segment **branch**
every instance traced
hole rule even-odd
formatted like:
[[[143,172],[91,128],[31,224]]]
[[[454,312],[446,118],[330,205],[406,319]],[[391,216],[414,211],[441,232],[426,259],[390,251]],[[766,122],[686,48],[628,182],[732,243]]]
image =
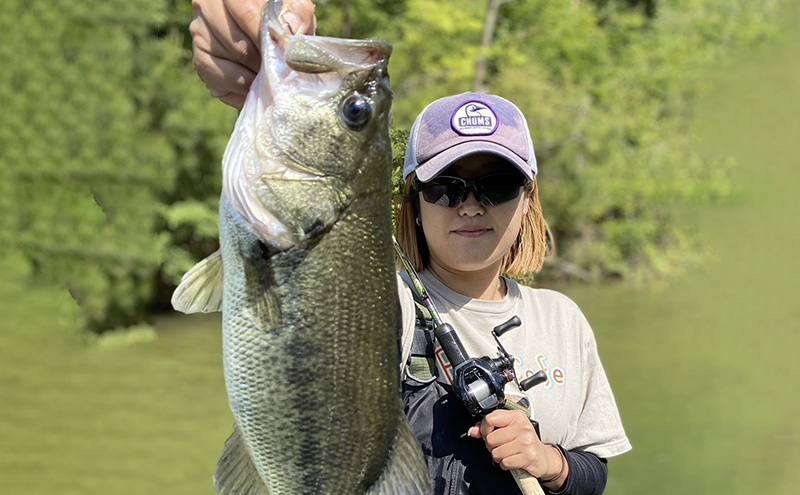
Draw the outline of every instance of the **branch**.
[[[494,33],[496,26],[498,13],[500,6],[514,0],[489,0],[489,3],[479,55],[476,61],[476,69],[473,87],[474,91],[479,92],[486,92],[488,87],[485,81],[486,77],[487,54],[493,40]]]

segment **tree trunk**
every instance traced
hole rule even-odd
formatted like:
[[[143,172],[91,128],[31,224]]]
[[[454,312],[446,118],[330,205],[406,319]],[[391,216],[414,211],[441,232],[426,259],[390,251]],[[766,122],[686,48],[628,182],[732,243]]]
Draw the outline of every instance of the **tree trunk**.
[[[475,80],[474,78],[473,89],[477,92],[485,92],[489,90],[488,84],[486,83],[487,61],[487,54],[493,40],[499,8],[503,4],[513,0],[489,0],[483,35],[479,54],[476,63]]]

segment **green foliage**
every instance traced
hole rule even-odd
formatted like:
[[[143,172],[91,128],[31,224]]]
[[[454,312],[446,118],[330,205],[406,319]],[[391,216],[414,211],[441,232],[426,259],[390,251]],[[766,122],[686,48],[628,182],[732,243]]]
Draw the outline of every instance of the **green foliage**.
[[[656,19],[650,20],[634,11],[606,15],[603,23],[574,20],[594,16],[593,8],[581,8],[571,16],[564,2],[537,2],[537,12],[513,11],[510,18],[534,18],[535,22],[524,27],[534,35],[521,39],[511,23],[498,38],[498,47],[533,46],[533,56],[521,67],[540,67],[538,79],[545,81],[541,96],[527,90],[518,73],[519,67],[498,65],[496,87],[501,94],[525,94],[521,106],[532,117],[533,136],[546,136],[537,156],[541,161],[543,202],[560,247],[560,258],[584,270],[584,276],[639,276],[642,272],[669,273],[680,263],[664,263],[665,259],[678,261],[684,252],[689,259],[686,232],[669,217],[673,205],[725,197],[731,193],[730,168],[724,159],[706,159],[691,152],[692,142],[685,130],[691,116],[691,106],[699,86],[699,69],[719,56],[733,40],[734,33],[744,41],[752,41],[755,33],[765,34],[770,28],[762,16],[776,4],[761,4],[760,10],[745,7],[746,3],[703,0],[662,6]],[[559,108],[544,121],[538,119],[539,110],[554,93]],[[716,36],[721,19],[728,23],[729,34]],[[554,28],[558,20],[570,17],[573,21],[561,21],[561,28]],[[512,4],[513,8],[525,9],[526,3]],[[557,43],[558,39],[569,40],[567,45]],[[703,29],[710,21],[716,28]]]
[[[528,117],[540,163],[542,200],[558,244],[558,257],[549,263],[549,275],[576,274],[587,278],[669,272],[686,254],[692,239],[669,216],[676,203],[706,201],[731,195],[730,162],[693,155],[686,127],[700,82],[697,71],[720,57],[731,44],[755,42],[770,34],[779,0],[680,0],[658,3],[647,0],[516,0],[502,4],[491,47],[480,48],[488,2],[461,0],[317,0],[320,34],[383,38],[394,42],[393,54],[395,191],[403,187],[400,172],[407,131],[417,113],[434,98],[472,89],[477,57],[487,56],[489,89],[516,102]],[[79,302],[86,326],[98,331],[137,324],[154,308],[164,303],[183,273],[217,248],[217,208],[221,186],[220,161],[237,112],[212,99],[191,66],[191,43],[187,30],[192,14],[191,2],[171,0],[63,0],[56,8],[52,2],[9,0],[0,13],[0,28],[6,34],[0,46],[0,230],[0,249],[22,251],[35,278],[61,285]]]
[[[64,286],[80,305],[85,326],[98,331],[130,325],[142,319],[158,292],[161,267],[191,266],[191,256],[180,256],[193,246],[181,235],[191,214],[181,200],[201,201],[219,193],[218,158],[233,112],[212,101],[190,67],[185,30],[191,17],[191,5],[158,0],[110,1],[64,1],[55,6],[51,2],[11,0],[0,13],[0,28],[6,33],[0,51],[3,68],[0,74],[0,157],[2,209],[0,224],[3,247],[22,251],[38,279]],[[193,212],[205,228],[190,236],[201,242],[217,235],[207,227],[208,216]],[[162,232],[167,223],[176,225],[173,235]],[[209,212],[217,207],[207,200]]]
[[[163,168],[163,180],[160,194],[161,204],[156,228],[158,249],[161,255],[160,279],[163,289],[158,302],[164,304],[171,291],[193,264],[218,248],[218,209],[221,186],[221,159],[236,116],[236,111],[213,99],[190,65],[191,51],[186,47],[188,38],[185,28],[189,21],[187,15],[185,22],[171,30],[161,45],[163,52],[153,71],[152,87],[144,94],[149,97],[145,105],[153,120],[153,132],[164,137],[172,154],[172,159]]]
[[[370,35],[391,40],[394,46],[390,67],[394,97],[393,112],[395,127],[410,128],[411,123],[422,108],[435,99],[453,93],[469,90],[474,77],[475,61],[479,52],[485,7],[481,2],[441,0],[407,0],[405,14]]]
[[[35,275],[66,286],[82,306],[86,324],[123,325],[152,297],[152,279],[158,268],[158,258],[149,241],[154,227],[159,177],[158,166],[169,154],[157,136],[148,133],[147,122],[129,93],[138,83],[135,53],[149,35],[148,26],[158,21],[158,12],[149,1],[98,1],[91,10],[87,2],[61,2],[56,9],[51,2],[9,1],[0,14],[0,28],[5,32],[0,86],[3,90],[0,121],[0,161],[7,184],[4,199],[3,245],[21,248],[32,265]]]
[[[577,276],[588,279],[612,276],[628,277],[670,273],[693,256],[691,238],[670,214],[675,205],[726,198],[732,193],[731,164],[724,158],[702,157],[692,152],[692,136],[687,134],[693,99],[701,88],[700,70],[720,57],[735,43],[751,43],[771,34],[778,1],[750,3],[743,0],[687,0],[670,3],[602,0],[593,1],[538,0],[506,2],[501,8],[493,43],[488,52],[490,91],[513,100],[527,115],[539,161],[541,193],[545,214],[555,236],[558,255],[547,263],[545,276]],[[406,127],[428,102],[445,95],[470,90],[487,2],[433,1],[421,5],[409,0],[407,14],[391,28],[399,32],[392,64],[395,95],[395,125]]]
[[[393,222],[399,212],[403,197],[405,184],[403,178],[403,164],[406,146],[409,138],[410,132],[405,130],[393,128],[390,133],[392,148],[392,163],[393,167],[392,178],[392,192],[393,200],[392,204],[393,214]]]
[[[357,38],[366,38],[372,36],[377,32],[381,32],[391,26],[398,17],[406,14],[408,0],[316,0],[315,5],[315,12],[321,21],[318,25],[317,34],[327,36]],[[384,37],[388,40],[395,39],[392,37]]]

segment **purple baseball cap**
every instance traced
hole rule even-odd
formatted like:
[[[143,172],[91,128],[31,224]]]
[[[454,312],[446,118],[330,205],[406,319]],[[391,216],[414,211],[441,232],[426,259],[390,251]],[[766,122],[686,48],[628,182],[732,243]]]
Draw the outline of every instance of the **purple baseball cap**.
[[[411,172],[415,172],[420,181],[428,182],[455,161],[472,154],[487,153],[501,157],[518,168],[531,181],[537,172],[536,158],[526,119],[517,106],[502,97],[482,93],[468,92],[439,99],[428,105],[417,118],[412,127],[405,155],[403,176],[406,180]]]

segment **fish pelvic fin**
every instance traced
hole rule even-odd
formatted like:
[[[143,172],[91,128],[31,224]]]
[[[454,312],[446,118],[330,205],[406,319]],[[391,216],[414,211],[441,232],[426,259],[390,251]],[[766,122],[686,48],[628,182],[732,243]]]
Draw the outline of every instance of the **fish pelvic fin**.
[[[217,251],[201,261],[182,277],[182,282],[176,289],[171,299],[171,304],[175,310],[188,314],[217,312],[222,310],[223,288],[223,267],[221,251]]]
[[[403,412],[400,411],[400,419],[398,425],[398,432],[393,446],[383,471],[375,483],[369,487],[365,495],[428,495],[432,493],[430,485],[430,475],[419,444]]]
[[[224,495],[270,495],[268,491],[256,469],[243,438],[240,428],[235,423],[233,432],[227,441],[223,452],[218,462],[213,479],[215,487],[218,493]]]

